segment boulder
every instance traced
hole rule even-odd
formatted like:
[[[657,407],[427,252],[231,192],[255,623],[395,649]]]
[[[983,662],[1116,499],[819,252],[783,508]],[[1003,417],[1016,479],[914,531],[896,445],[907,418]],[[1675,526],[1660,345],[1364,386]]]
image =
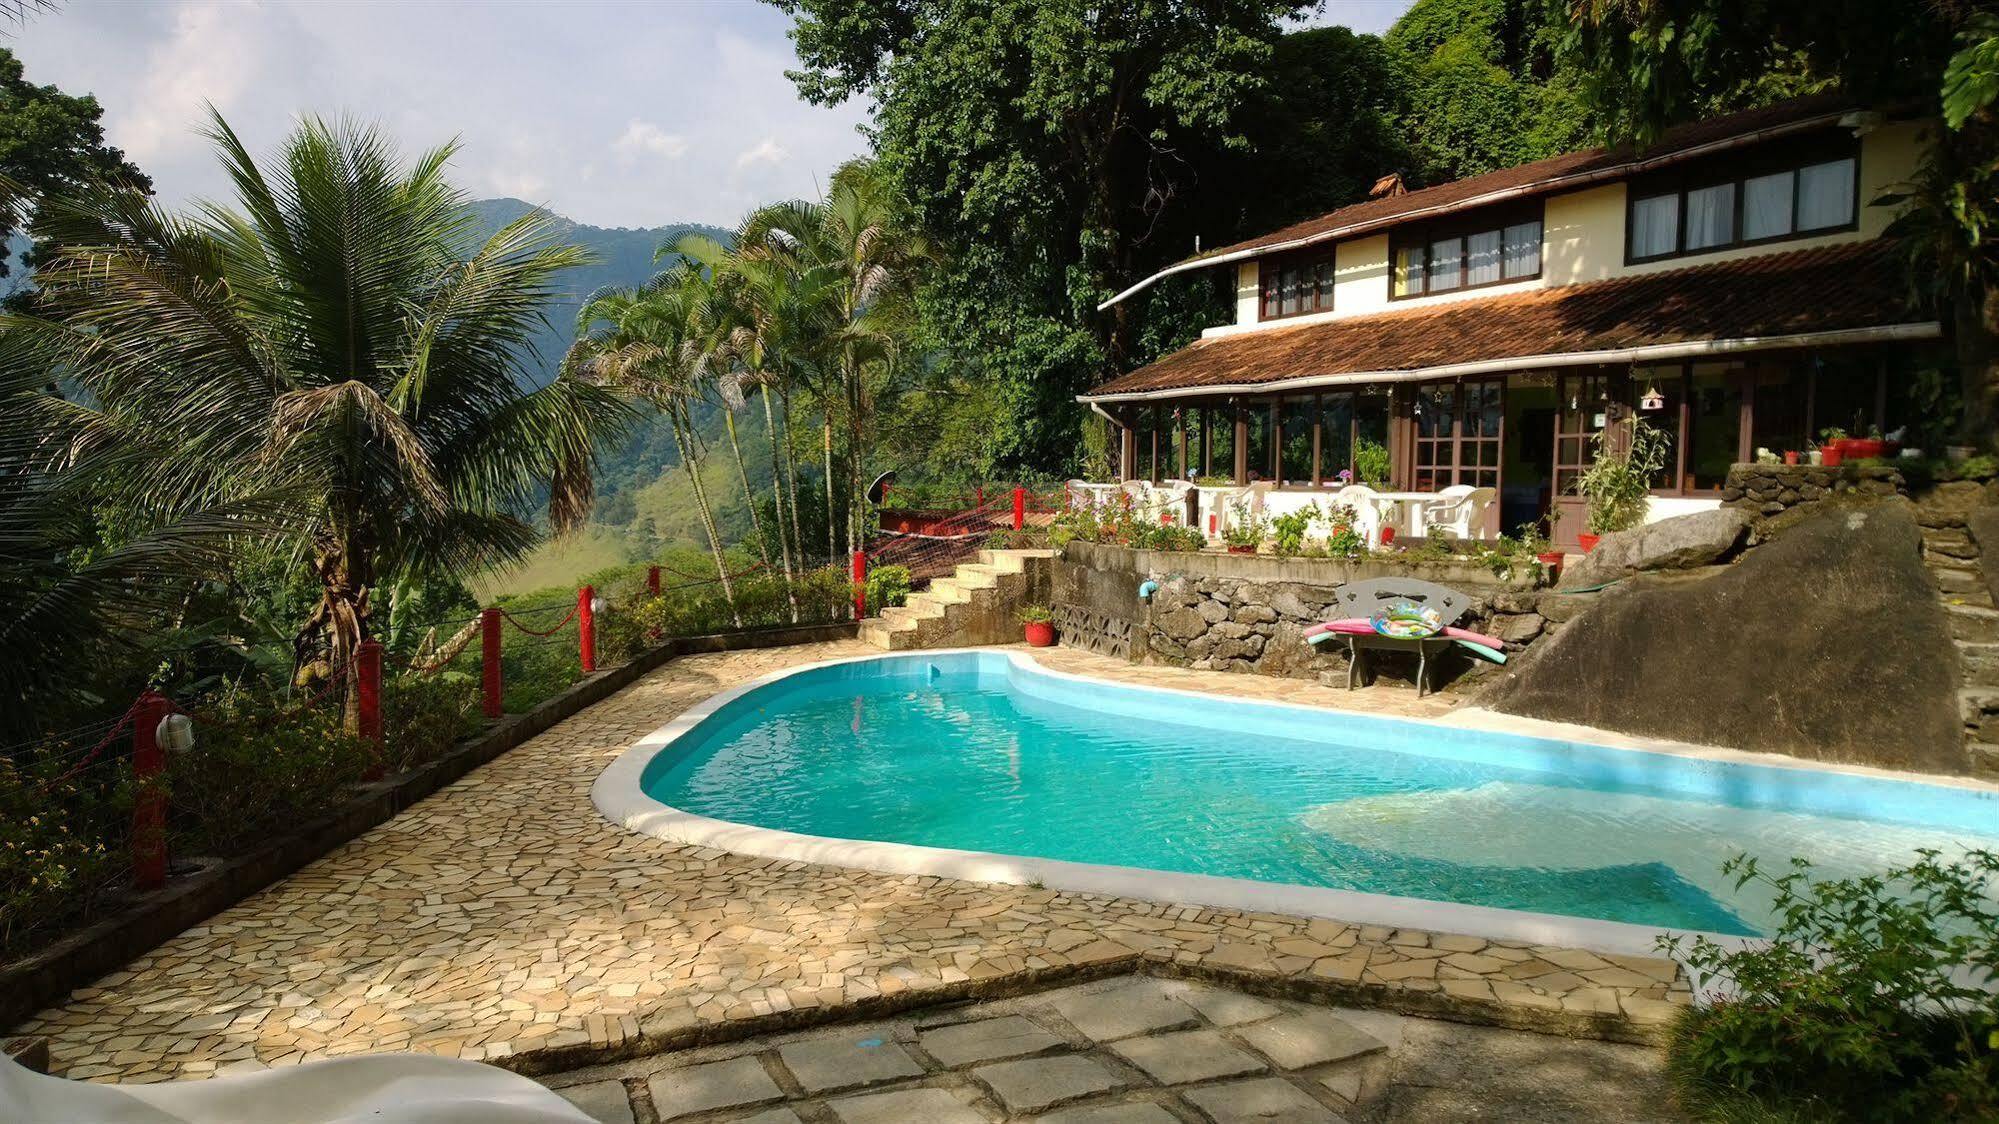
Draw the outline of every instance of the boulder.
[[[1596,586],[1634,573],[1653,570],[1689,568],[1711,564],[1731,553],[1747,536],[1751,518],[1740,508],[1719,508],[1668,519],[1604,536],[1595,549],[1562,573],[1557,588],[1567,590]]]
[[[1968,768],[1957,706],[1957,659],[1948,619],[1921,560],[1921,532],[1905,503],[1817,510],[1727,568],[1701,581],[1671,581],[1664,575],[1640,575],[1594,596],[1595,604],[1537,642],[1497,678],[1482,702],[1500,711],[1690,742],[1889,767],[1956,773]]]
[[[1229,618],[1229,609],[1227,605],[1219,601],[1211,599],[1204,599],[1194,606],[1194,611],[1205,621],[1210,624],[1218,623]]]
[[[1543,617],[1534,613],[1502,614],[1493,618],[1490,627],[1491,635],[1509,643],[1525,644],[1542,634],[1546,623]]]
[[[1987,506],[1974,509],[1966,514],[1966,525],[1971,539],[1979,549],[1979,569],[1995,603],[1999,603],[1999,506]]]
[[[1176,608],[1157,615],[1152,622],[1158,631],[1175,640],[1185,641],[1201,635],[1208,629],[1208,621],[1195,611]]]

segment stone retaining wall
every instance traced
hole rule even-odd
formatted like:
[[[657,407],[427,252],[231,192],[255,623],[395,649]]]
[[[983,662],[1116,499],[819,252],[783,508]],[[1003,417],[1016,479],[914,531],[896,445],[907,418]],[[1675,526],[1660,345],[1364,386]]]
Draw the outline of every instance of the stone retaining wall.
[[[1069,543],[1056,567],[1052,608],[1063,644],[1141,662],[1344,683],[1346,668],[1345,646],[1306,644],[1302,631],[1311,624],[1334,618],[1334,590],[1346,583],[1384,576],[1408,576],[1459,589],[1476,599],[1463,627],[1497,635],[1512,650],[1522,649],[1550,628],[1550,618],[1539,609],[1545,594],[1532,579],[1501,579],[1486,568],[1461,561],[1409,562],[1383,559],[1339,560],[1203,553],[1150,552],[1100,544]],[[1397,671],[1395,656],[1386,654],[1371,664],[1392,675]],[[1446,677],[1488,664],[1468,659],[1447,669]],[[1149,600],[1138,597],[1139,586],[1149,580],[1159,584]],[[1561,595],[1558,616],[1576,598]]]
[[[1732,466],[1725,480],[1722,496],[1723,506],[1744,508],[1763,516],[1775,516],[1795,506],[1847,495],[1882,497],[1909,493],[1909,484],[1900,470],[1890,466],[1841,465],[1837,467],[1740,463]]]

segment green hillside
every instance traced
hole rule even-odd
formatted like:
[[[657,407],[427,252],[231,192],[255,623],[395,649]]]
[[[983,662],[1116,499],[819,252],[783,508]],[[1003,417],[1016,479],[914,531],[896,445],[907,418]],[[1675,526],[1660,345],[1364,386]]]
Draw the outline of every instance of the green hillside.
[[[484,576],[476,583],[482,596],[572,583],[579,576],[613,565],[656,558],[667,548],[692,546],[706,549],[690,484],[679,465],[668,429],[662,422],[641,424],[621,446],[603,450],[598,467],[598,499],[590,526],[577,535],[545,543],[519,566]],[[589,249],[597,261],[565,275],[562,294],[549,308],[549,324],[537,340],[532,369],[539,384],[552,379],[575,334],[577,311],[592,294],[607,287],[630,287],[643,283],[656,272],[655,251],[687,233],[700,233],[727,242],[729,231],[700,224],[678,224],[649,228],[602,228],[557,217],[559,237]],[[748,507],[718,413],[698,419],[706,454],[702,459],[702,478],[726,540],[739,541],[751,527]],[[482,237],[537,209],[519,199],[497,198],[470,203]],[[767,447],[747,415],[739,422],[753,487],[767,487]]]

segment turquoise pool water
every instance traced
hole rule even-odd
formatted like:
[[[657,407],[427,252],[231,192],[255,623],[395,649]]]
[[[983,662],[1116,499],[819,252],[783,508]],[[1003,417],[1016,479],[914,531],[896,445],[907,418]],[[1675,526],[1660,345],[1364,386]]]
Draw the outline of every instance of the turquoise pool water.
[[[1742,850],[1776,861],[1804,854],[1829,873],[1854,874],[1908,859],[1916,847],[1999,847],[1999,799],[1980,791],[1811,771],[1716,762],[1389,719],[1199,697],[1057,676],[1017,666],[1001,652],[889,657],[814,668],[752,690],[727,703],[649,762],[640,784],[655,800],[703,816],[792,832],[1308,885],[1669,927],[1755,934],[1769,922],[1768,901],[1720,876],[1721,861]]]

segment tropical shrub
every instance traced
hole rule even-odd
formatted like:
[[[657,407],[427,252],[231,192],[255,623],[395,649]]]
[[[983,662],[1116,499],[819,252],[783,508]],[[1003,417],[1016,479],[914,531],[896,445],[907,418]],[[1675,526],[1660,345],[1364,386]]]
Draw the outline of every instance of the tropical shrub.
[[[1227,526],[1222,533],[1226,544],[1233,547],[1258,547],[1268,535],[1270,522],[1260,511],[1253,511],[1242,501],[1233,501],[1230,505],[1230,515]]]
[[[407,675],[388,680],[383,684],[382,713],[387,771],[392,773],[408,770],[438,759],[462,738],[477,730],[481,723],[476,707],[480,697],[478,680],[464,672],[448,669],[433,676]]]
[[[1633,416],[1620,423],[1624,431],[1624,448],[1616,447],[1615,428],[1607,427],[1594,435],[1594,462],[1582,472],[1574,485],[1575,493],[1589,500],[1588,529],[1591,534],[1615,533],[1636,526],[1644,520],[1655,475],[1664,468],[1671,450],[1669,435]]]
[[[1277,515],[1270,520],[1271,533],[1274,553],[1283,557],[1295,556],[1301,552],[1306,536],[1313,524],[1322,517],[1322,512],[1315,501],[1298,510]]]
[[[1723,866],[1740,887],[1756,883],[1773,896],[1779,922],[1768,944],[1736,948],[1703,937],[1662,939],[1662,947],[1706,981],[1720,985],[1727,998],[1689,1012],[1677,1026],[1670,1047],[1671,1072],[1689,1108],[1712,1119],[1742,1119],[1753,1109],[1833,1121],[1966,1121],[1999,1119],[1999,994],[1992,991],[1999,955],[1999,857],[1981,849],[1955,861],[1921,849],[1913,862],[1878,875],[1815,881],[1809,861],[1795,858],[1782,874],[1767,874],[1752,857],[1738,856]]]
[[[1169,552],[1197,552],[1206,545],[1205,537],[1197,529],[1171,522],[1145,527],[1135,535],[1132,545],[1141,549]]]
[[[1378,489],[1386,486],[1390,478],[1391,466],[1389,451],[1385,445],[1362,437],[1354,445],[1354,475],[1363,484]]]
[[[78,757],[91,747],[84,744],[60,744],[20,757],[0,756],[0,955],[23,951],[90,913],[103,898],[122,887],[129,865],[128,836],[131,802],[130,772],[115,757],[99,767],[78,769]]]
[[[869,570],[865,585],[865,601],[870,613],[878,613],[881,608],[905,605],[911,588],[911,575],[906,567],[898,565],[886,565]]]
[[[337,699],[312,705],[244,690],[227,690],[211,698],[196,712],[194,748],[169,755],[167,768],[168,820],[172,854],[227,855],[246,849],[326,812],[375,762],[375,746],[344,731]]]

